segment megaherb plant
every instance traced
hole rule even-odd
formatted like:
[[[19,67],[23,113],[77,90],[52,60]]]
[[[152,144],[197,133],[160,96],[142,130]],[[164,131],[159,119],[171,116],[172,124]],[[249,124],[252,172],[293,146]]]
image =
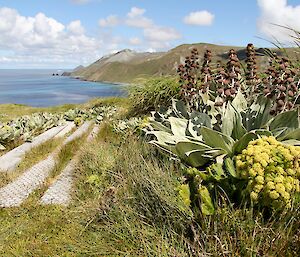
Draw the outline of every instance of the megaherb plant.
[[[273,51],[265,50],[269,57],[269,66],[263,71],[259,70],[256,51],[252,43],[247,45],[246,52],[247,57],[245,61],[246,65],[243,70],[240,61],[234,49],[231,49],[228,54],[228,60],[225,66],[219,63],[213,65],[211,62],[211,53],[208,49],[204,55],[202,67],[200,70],[200,58],[197,49],[192,50],[191,56],[187,57],[184,64],[179,65],[178,70],[178,75],[180,76],[181,94],[181,98],[186,104],[189,109],[199,110],[210,109],[207,105],[207,99],[213,101],[216,107],[221,107],[234,98],[238,91],[242,92],[248,101],[252,102],[256,98],[261,95],[265,96],[271,99],[272,107],[270,111],[272,115],[292,109],[300,103],[299,95],[300,81],[300,73],[299,66],[296,65],[286,57],[280,57]]]
[[[174,157],[179,159],[188,167],[193,167],[198,169],[188,170],[188,177],[192,177],[196,180],[204,181],[209,183],[201,183],[201,192],[206,189],[202,186],[205,184],[209,185],[211,189],[215,190],[214,184],[222,187],[230,198],[237,201],[241,200],[241,194],[249,181],[250,177],[245,178],[236,168],[236,156],[243,153],[243,150],[247,148],[250,142],[266,137],[273,137],[275,140],[287,145],[300,145],[300,136],[299,113],[298,109],[282,113],[280,115],[273,117],[269,114],[271,106],[270,100],[262,97],[248,108],[245,100],[239,92],[232,102],[228,103],[224,116],[224,120],[220,127],[220,131],[213,129],[212,119],[205,113],[195,111],[189,112],[182,102],[174,100],[172,109],[167,110],[160,112],[154,112],[147,130],[148,135],[152,135],[155,138],[150,142],[157,146]],[[248,192],[247,198],[251,193],[246,190],[243,194]],[[200,185],[193,185],[194,188]],[[298,156],[294,154],[295,159]]]
[[[224,68],[219,63],[215,72],[210,67],[210,52],[206,51],[201,75],[194,72],[199,68],[196,56],[197,52],[193,50],[191,58],[187,58],[185,64],[179,67],[179,73],[181,77],[183,102],[174,100],[172,108],[153,113],[146,133],[152,137],[151,142],[165,152],[178,159],[187,167],[185,176],[186,182],[179,190],[180,195],[184,198],[185,202],[196,210],[200,208],[202,214],[210,214],[214,212],[220,198],[226,196],[235,204],[250,203],[264,207],[276,209],[289,208],[294,197],[299,191],[299,181],[300,175],[298,171],[299,164],[300,136],[299,110],[296,106],[299,95],[299,81],[295,88],[295,82],[298,78],[291,64],[287,66],[286,59],[280,59],[278,67],[273,65],[269,69],[274,69],[280,73],[265,73],[262,80],[257,74],[257,68],[254,48],[250,43],[247,48],[247,65],[245,74],[241,72],[241,66],[234,50],[229,51],[229,60]],[[251,143],[261,145],[268,144],[264,151],[259,152],[259,148],[255,147],[256,151],[251,152]],[[268,86],[272,85],[271,92],[264,90],[266,86],[266,74],[269,75]],[[285,98],[283,106],[279,100],[283,99],[283,94],[294,99]],[[294,89],[294,94],[289,93],[290,89]],[[293,76],[293,80],[286,77]],[[281,77],[275,80],[276,75]]]

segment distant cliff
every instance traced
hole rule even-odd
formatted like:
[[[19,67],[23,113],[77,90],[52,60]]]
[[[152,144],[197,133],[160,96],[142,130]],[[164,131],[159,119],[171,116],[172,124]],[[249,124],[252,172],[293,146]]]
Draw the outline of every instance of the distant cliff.
[[[71,76],[72,74],[73,73],[81,71],[79,70],[86,68],[82,65],[80,65],[78,66],[71,71],[67,72],[68,71],[63,72],[61,76]]]

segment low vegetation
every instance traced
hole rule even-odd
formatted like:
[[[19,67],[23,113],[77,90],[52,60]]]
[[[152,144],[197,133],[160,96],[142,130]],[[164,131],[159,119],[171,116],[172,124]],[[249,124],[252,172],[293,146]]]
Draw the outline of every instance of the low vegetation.
[[[117,116],[105,115],[101,122],[101,129],[95,140],[88,144],[78,140],[61,154],[58,170],[62,169],[68,159],[74,156],[74,148],[80,148],[79,164],[76,169],[73,200],[72,204],[66,208],[40,205],[34,195],[20,208],[0,209],[0,253],[4,256],[184,256],[296,256],[300,251],[300,235],[299,154],[300,150],[299,95],[299,68],[288,59],[271,56],[270,66],[264,73],[258,72],[254,45],[247,45],[247,66],[244,71],[234,50],[229,51],[229,60],[225,66],[211,63],[211,51],[206,52],[201,66],[198,54],[195,49],[178,70],[178,78],[163,78],[140,82],[129,90],[129,100],[117,99],[105,104],[95,102],[89,108],[100,108],[104,105],[118,106]],[[63,114],[76,122],[84,117],[82,109],[73,109]],[[48,141],[44,149],[52,146]],[[43,189],[34,193],[39,195]]]
[[[99,123],[105,118],[110,118],[116,111],[116,107],[110,106],[103,106],[95,105],[91,108],[78,108],[70,109],[65,112],[52,113],[48,112],[40,112],[29,115],[22,116],[14,119],[6,123],[0,124],[0,149],[4,150],[12,145],[15,146],[17,142],[31,142],[34,137],[50,129],[50,128],[65,124],[67,120],[68,121],[73,121],[78,127],[83,121],[93,119]]]

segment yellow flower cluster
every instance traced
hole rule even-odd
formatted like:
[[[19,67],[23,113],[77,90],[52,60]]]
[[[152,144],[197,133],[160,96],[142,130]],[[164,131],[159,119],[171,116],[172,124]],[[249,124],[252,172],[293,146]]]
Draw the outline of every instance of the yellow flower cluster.
[[[236,158],[236,168],[241,177],[248,180],[248,184],[247,189],[253,202],[259,202],[266,206],[281,207],[289,208],[291,205],[291,198],[296,192],[300,192],[299,182],[300,176],[300,146],[295,146],[285,145],[279,142],[273,137],[263,137],[253,141],[251,141],[248,145]]]

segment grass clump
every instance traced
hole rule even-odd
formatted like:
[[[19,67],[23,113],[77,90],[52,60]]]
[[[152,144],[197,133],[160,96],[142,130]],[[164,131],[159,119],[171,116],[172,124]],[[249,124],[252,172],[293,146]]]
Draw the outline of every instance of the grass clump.
[[[158,78],[154,78],[145,80],[138,81],[129,87],[129,100],[131,107],[131,114],[144,114],[150,111],[154,110],[160,106],[170,106],[172,98],[178,98],[180,89],[177,78],[171,77],[162,77]]]
[[[300,234],[299,211],[300,205],[294,206],[291,211],[265,219],[262,214],[247,208],[232,208],[227,202],[215,215],[203,217],[200,227],[196,229],[195,237],[196,241],[194,245],[197,246],[195,252],[198,252],[194,256],[265,256],[297,256],[300,250],[299,246]]]
[[[81,164],[78,173],[77,194],[79,201],[85,202],[85,210],[91,215],[87,231],[94,231],[98,244],[90,246],[100,256],[115,255],[148,256],[169,256],[170,251],[179,256],[189,256],[184,250],[184,241],[181,235],[190,221],[190,213],[174,189],[179,185],[178,177],[174,175],[175,170],[171,162],[159,160],[151,147],[140,142],[134,137],[128,138],[126,142],[121,142],[107,130],[112,129],[108,126],[100,132],[104,136],[101,141],[96,142],[85,149],[81,159]]]

